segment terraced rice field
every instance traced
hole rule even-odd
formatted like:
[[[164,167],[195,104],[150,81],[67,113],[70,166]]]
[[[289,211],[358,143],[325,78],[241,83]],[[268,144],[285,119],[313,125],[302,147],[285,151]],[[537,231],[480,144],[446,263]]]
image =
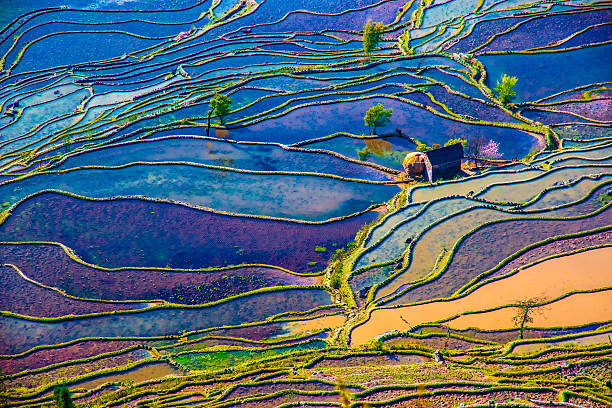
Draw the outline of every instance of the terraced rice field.
[[[0,0],[0,403],[2,407],[70,407],[56,395],[67,391],[77,407],[486,407],[612,407],[612,30],[612,6],[607,1],[463,0],[175,0],[157,3],[150,0]],[[442,147],[461,142],[464,153],[459,170],[431,179],[404,166],[407,155]],[[379,103],[391,111],[388,121],[367,119],[366,113]]]

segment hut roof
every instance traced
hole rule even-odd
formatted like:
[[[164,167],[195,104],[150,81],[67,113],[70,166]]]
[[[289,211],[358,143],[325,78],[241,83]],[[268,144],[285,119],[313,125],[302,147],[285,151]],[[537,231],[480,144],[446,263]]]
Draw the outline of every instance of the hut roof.
[[[460,160],[464,157],[463,151],[463,147],[461,143],[456,143],[451,145],[436,149],[424,152],[432,166],[438,165],[444,163]]]

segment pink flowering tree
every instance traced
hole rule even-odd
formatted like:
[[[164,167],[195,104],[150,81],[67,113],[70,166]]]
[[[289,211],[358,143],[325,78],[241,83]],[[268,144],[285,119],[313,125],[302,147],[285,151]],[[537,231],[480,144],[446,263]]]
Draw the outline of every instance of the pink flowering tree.
[[[499,144],[492,140],[489,140],[485,145],[481,147],[480,152],[480,156],[483,158],[494,159],[498,159],[502,157],[502,155],[499,151]]]
[[[479,136],[469,140],[465,146],[464,151],[467,158],[473,159],[477,169],[478,169],[478,161],[485,159],[497,159],[503,157],[499,150],[499,143],[492,140],[488,140],[483,136]]]

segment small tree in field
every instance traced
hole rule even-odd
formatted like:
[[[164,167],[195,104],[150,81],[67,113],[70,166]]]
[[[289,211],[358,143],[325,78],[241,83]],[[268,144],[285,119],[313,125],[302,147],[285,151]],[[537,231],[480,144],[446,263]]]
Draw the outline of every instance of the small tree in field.
[[[69,389],[65,386],[59,386],[54,389],[54,398],[57,408],[75,408]]]
[[[364,29],[363,40],[363,46],[364,52],[368,57],[372,51],[377,47],[382,37],[384,31],[384,27],[382,23],[374,23],[369,19],[366,24]]]
[[[502,157],[502,153],[499,152],[499,143],[494,142],[493,140],[489,140],[489,142],[483,146],[480,150],[480,156],[484,158],[493,159],[498,159]]]
[[[210,114],[214,114],[215,116],[219,117],[220,122],[223,126],[225,117],[230,111],[230,107],[232,103],[232,99],[225,95],[219,94],[215,94],[213,98],[211,98],[209,105],[210,110],[209,111],[209,117],[210,119]]]
[[[366,114],[364,118],[365,125],[367,125],[370,134],[376,134],[376,128],[381,127],[389,123],[392,112],[392,108],[386,109],[384,108],[383,104],[377,104],[369,109]]]
[[[487,142],[485,136],[479,136],[469,140],[466,144],[464,152],[467,159],[468,158],[473,159],[477,170],[478,168],[478,161],[481,157],[481,151]]]
[[[478,168],[478,161],[486,159],[497,159],[502,157],[502,155],[499,151],[499,143],[492,140],[488,140],[483,136],[479,136],[469,140],[464,146],[464,150],[466,157],[474,160],[477,170]]]
[[[511,77],[505,74],[504,74],[500,83],[498,80],[495,90],[497,93],[498,98],[502,104],[506,105],[514,99],[516,94],[514,90],[514,87],[517,81],[517,77]]]
[[[519,338],[522,339],[524,338],[524,329],[526,324],[533,322],[532,314],[540,304],[543,299],[535,298],[519,301],[512,306],[518,307],[517,314],[513,317],[513,321],[516,327],[519,328]]]

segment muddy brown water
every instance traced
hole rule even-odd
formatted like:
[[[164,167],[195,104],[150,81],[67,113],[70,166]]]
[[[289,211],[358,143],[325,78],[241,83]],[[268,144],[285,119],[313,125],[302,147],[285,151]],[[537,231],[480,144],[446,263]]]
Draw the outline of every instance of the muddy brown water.
[[[582,346],[607,343],[611,342],[610,338],[612,338],[612,332],[608,331],[608,332],[569,339],[557,342],[535,343],[521,344],[513,348],[512,353],[523,355],[535,352],[546,348],[571,345],[577,345]]]
[[[439,301],[426,304],[388,309],[380,309],[373,311],[368,321],[354,330],[351,336],[351,344],[356,345],[362,344],[386,332],[393,330],[404,331],[417,324],[438,321],[460,313],[482,310],[536,297],[547,299],[554,298],[575,290],[585,290],[601,288],[612,285],[612,276],[609,265],[612,258],[612,247],[605,247],[547,260],[526,268],[510,277],[490,283],[476,290],[463,298],[447,302]],[[488,323],[483,314],[464,316],[453,320],[453,328],[476,327],[483,329],[496,328],[512,328],[513,324],[499,326],[508,315],[515,315],[516,311],[509,308],[504,312],[491,313],[491,317],[504,314],[503,320]],[[588,317],[579,310],[569,311],[566,321],[572,325],[579,321],[583,322],[600,321],[605,313],[593,311]],[[555,318],[551,314],[547,321],[540,320],[534,315],[534,327],[553,327],[552,322],[564,327],[565,321],[562,315]],[[593,296],[594,305],[603,309],[612,309],[612,302],[603,298],[595,300],[599,296]],[[606,321],[612,316],[612,312],[607,313]]]
[[[138,383],[155,378],[161,378],[173,374],[180,374],[180,371],[170,364],[164,363],[157,363],[153,364],[147,364],[128,371],[112,375],[107,375],[99,377],[76,384],[70,387],[79,388],[92,389],[109,382],[122,382],[131,380],[135,383]]]
[[[533,321],[529,326],[542,328],[551,327],[573,327],[580,326],[595,322],[604,322],[609,320],[612,315],[612,290],[593,293],[574,294],[558,301],[538,308],[532,315]],[[516,326],[512,319],[520,312],[517,308],[509,307],[489,312],[471,315],[465,315],[452,320],[448,324],[450,328],[461,330],[469,328],[478,328],[482,330],[494,330],[511,328]]]
[[[346,320],[345,316],[341,315],[334,315],[332,316],[325,316],[307,320],[296,321],[288,322],[282,325],[285,332],[284,331],[283,336],[291,335],[328,328],[333,328],[338,327],[344,324]]]

